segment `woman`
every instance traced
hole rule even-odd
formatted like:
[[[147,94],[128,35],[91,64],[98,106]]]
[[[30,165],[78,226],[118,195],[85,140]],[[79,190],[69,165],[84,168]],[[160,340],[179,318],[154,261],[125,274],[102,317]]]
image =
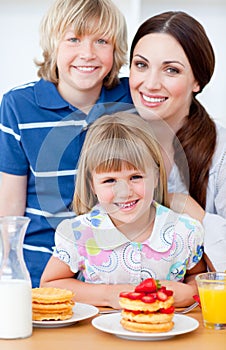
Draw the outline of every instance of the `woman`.
[[[138,112],[143,118],[151,121],[161,145],[167,171],[169,188],[170,192],[180,192],[189,193],[200,205],[198,210],[203,212],[203,222],[205,229],[205,252],[209,259],[208,263],[210,269],[215,269],[219,271],[226,269],[226,181],[226,130],[213,121],[196,97],[209,82],[214,71],[215,59],[213,49],[202,25],[191,16],[183,12],[169,11],[152,17],[145,21],[139,28],[132,42],[130,57],[131,70],[130,75],[130,85],[132,98]],[[176,201],[175,205],[181,204]]]

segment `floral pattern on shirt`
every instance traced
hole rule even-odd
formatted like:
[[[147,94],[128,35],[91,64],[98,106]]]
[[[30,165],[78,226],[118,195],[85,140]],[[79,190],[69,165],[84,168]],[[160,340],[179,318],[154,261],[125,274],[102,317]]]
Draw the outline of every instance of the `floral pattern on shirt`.
[[[204,233],[202,225],[197,221],[187,216],[174,213],[169,209],[155,202],[156,212],[156,216],[152,233],[146,241],[142,242],[132,242],[125,237],[113,224],[106,212],[98,205],[93,208],[90,213],[71,219],[63,221],[59,226],[56,232],[55,239],[56,244],[54,255],[63,260],[68,264],[74,273],[82,269],[86,281],[92,283],[137,283],[141,280],[150,277],[179,281],[183,280],[187,269],[192,269],[201,258],[203,253],[203,241]]]

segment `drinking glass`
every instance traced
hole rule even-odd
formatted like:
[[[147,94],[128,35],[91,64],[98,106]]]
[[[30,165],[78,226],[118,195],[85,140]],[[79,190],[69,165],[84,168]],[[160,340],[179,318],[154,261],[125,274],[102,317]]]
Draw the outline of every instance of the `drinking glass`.
[[[20,216],[6,216],[0,218],[0,339],[8,339],[25,338],[31,336],[32,332],[32,290],[30,276],[24,261],[23,252],[23,243],[26,230],[30,220],[29,218]]]
[[[196,276],[196,280],[198,287],[201,304],[204,326],[207,328],[220,330],[222,329],[226,329],[226,273],[222,272],[206,272],[208,273],[203,273]]]

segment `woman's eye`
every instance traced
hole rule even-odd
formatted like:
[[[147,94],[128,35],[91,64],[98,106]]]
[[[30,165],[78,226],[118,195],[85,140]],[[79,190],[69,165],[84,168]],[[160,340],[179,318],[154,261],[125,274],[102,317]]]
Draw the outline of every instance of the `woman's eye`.
[[[174,74],[178,74],[179,73],[179,69],[174,67],[168,67],[166,70],[167,73]]]
[[[147,63],[145,62],[138,61],[136,62],[135,60],[134,65],[135,67],[139,69],[143,69],[147,67]]]

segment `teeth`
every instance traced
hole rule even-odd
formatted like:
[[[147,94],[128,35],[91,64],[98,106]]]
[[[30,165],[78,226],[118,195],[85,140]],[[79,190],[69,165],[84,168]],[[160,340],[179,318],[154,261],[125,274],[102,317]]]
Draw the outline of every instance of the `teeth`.
[[[136,201],[132,201],[134,202],[126,203],[117,203],[118,206],[123,209],[126,208],[128,208],[134,205],[135,203],[136,205]]]
[[[166,98],[159,98],[149,97],[145,95],[142,95],[144,100],[151,103],[155,103],[162,102],[166,100]]]
[[[95,67],[80,67],[82,66],[78,67],[77,65],[77,69],[81,71],[85,71],[89,72],[95,70]]]

